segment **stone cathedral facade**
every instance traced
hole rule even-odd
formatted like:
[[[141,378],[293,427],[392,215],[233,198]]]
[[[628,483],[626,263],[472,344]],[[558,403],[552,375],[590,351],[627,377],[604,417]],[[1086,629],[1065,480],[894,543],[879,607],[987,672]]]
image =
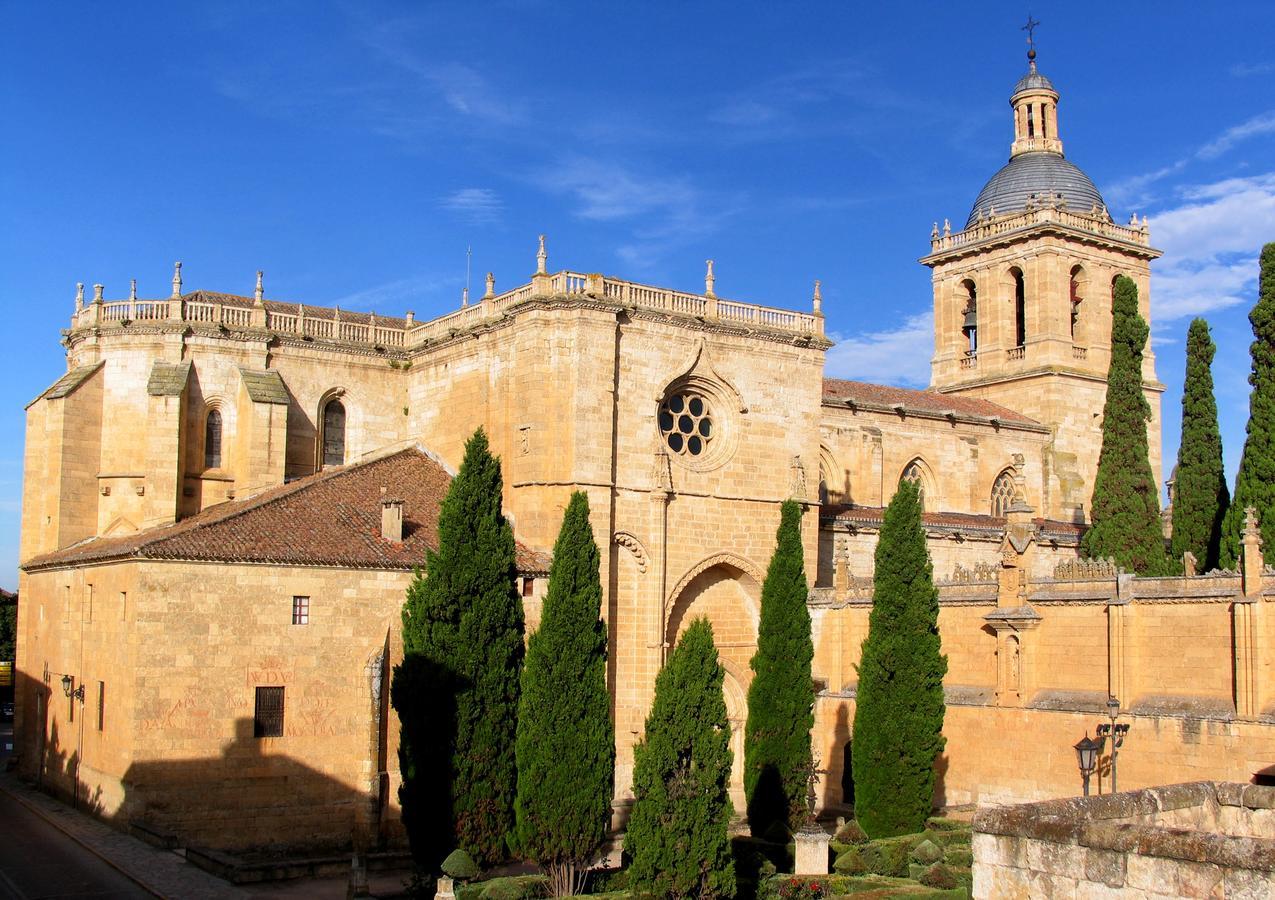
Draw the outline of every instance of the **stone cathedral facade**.
[[[167,299],[77,297],[65,344],[67,373],[27,407],[17,726],[22,770],[113,818],[171,834],[180,845],[222,847],[397,842],[397,724],[387,702],[388,672],[400,653],[400,607],[413,570],[436,539],[437,509],[469,434],[483,426],[503,463],[506,508],[519,542],[520,590],[534,629],[557,530],[570,492],[588,492],[602,561],[617,753],[618,821],[629,793],[633,745],[642,733],[656,674],[684,624],[701,615],[713,621],[739,762],[761,589],[783,500],[801,501],[815,643],[816,751],[831,772],[820,787],[827,808],[849,803],[855,668],[871,605],[872,554],[884,506],[901,480],[919,481],[941,603],[940,631],[949,660],[947,750],[939,763],[938,805],[1037,798],[1078,791],[1072,747],[1115,694],[1135,724],[1119,765],[1123,787],[1201,777],[1246,780],[1273,761],[1271,631],[1261,568],[1182,579],[1134,579],[1076,558],[1099,454],[1114,276],[1131,276],[1148,319],[1152,249],[1147,221],[1116,224],[1093,183],[1063,155],[1057,91],[1034,66],[1013,89],[1011,160],[984,186],[963,228],[934,226],[923,263],[933,270],[935,336],[931,388],[919,391],[827,378],[819,285],[809,312],[776,309],[715,296],[711,264],[703,293],[680,292],[595,274],[550,270],[542,238],[531,282],[499,294],[490,275],[481,300],[426,322],[267,299],[260,278],[254,297],[184,289],[179,264]],[[1144,364],[1153,470],[1160,476],[1160,386],[1149,350]]]

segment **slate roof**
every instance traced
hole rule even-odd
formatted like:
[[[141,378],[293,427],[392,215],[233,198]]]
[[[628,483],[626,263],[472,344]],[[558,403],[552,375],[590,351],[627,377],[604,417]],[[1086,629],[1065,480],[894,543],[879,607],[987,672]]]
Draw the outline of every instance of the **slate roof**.
[[[92,365],[78,367],[69,371],[59,379],[51,386],[27,404],[26,409],[41,399],[60,399],[70,395],[83,384],[86,380],[103,366],[104,362],[100,361]]]
[[[856,405],[883,411],[895,411],[901,405],[904,411],[941,416],[952,412],[959,416],[988,420],[996,419],[1003,423],[1043,427],[1036,421],[1020,413],[992,402],[976,398],[927,390],[915,390],[856,381],[824,378],[823,383],[823,396],[825,404],[852,401]]]
[[[988,515],[947,512],[922,512],[922,523],[928,527],[994,533],[1004,531],[1006,518]],[[821,507],[821,519],[839,521],[871,527],[879,527],[884,517],[885,509],[881,507],[872,507],[847,504],[831,504]],[[1083,525],[1038,517],[1032,520],[1041,538],[1061,540],[1065,543],[1079,539],[1085,529]]]
[[[1011,97],[1012,97],[1023,91],[1031,89],[1045,89],[1057,93],[1051,81],[1045,76],[1036,71],[1033,65],[1031,70],[1024,75],[1016,84],[1012,92]]]
[[[980,212],[987,215],[994,211],[998,215],[1026,210],[1029,199],[1047,200],[1060,195],[1071,211],[1088,212],[1095,206],[1105,207],[1105,203],[1097,188],[1085,173],[1059,153],[1046,151],[1033,151],[1017,154],[987,182],[976,198],[965,226],[969,228],[977,222]]]
[[[290,402],[288,391],[278,371],[266,371],[250,370],[240,367],[240,374],[250,398],[253,402],[286,405]]]
[[[23,566],[25,570],[126,559],[160,559],[298,565],[318,565],[360,569],[409,570],[425,563],[426,548],[438,548],[437,515],[452,478],[437,461],[419,449],[407,449],[375,460],[327,470],[240,501],[228,501],[176,523],[128,535],[97,538],[32,559]],[[404,540],[396,544],[380,537],[382,497],[404,500]],[[517,543],[516,551],[518,570],[538,574],[547,572],[550,556]]]
[[[153,396],[180,396],[186,385],[191,367],[190,361],[175,364],[156,361],[152,366],[147,385],[147,394]]]

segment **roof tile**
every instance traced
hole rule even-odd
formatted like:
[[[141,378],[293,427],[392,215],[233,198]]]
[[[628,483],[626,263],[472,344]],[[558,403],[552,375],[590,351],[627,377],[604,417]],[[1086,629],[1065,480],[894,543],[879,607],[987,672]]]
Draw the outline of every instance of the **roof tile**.
[[[892,409],[900,405],[907,410],[937,415],[952,412],[959,415],[998,420],[1008,423],[1039,425],[1036,421],[1020,413],[992,402],[972,397],[928,390],[915,390],[857,381],[825,378],[823,382],[823,397],[825,401],[849,401],[866,406],[884,409]]]

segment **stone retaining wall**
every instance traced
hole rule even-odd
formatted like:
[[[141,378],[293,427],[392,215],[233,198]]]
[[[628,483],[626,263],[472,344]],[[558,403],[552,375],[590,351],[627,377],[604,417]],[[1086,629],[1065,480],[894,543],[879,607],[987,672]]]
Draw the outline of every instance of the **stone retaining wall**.
[[[980,810],[973,821],[974,898],[1187,897],[1265,898],[1275,896],[1275,788],[1232,783],[1194,782],[1096,797],[1059,800]]]

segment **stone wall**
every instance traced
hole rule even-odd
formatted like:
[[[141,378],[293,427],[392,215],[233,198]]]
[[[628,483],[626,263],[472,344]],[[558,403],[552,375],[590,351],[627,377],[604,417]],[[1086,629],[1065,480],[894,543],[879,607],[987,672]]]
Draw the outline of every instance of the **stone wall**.
[[[1051,801],[979,811],[974,820],[974,897],[980,900],[1045,897],[1113,897],[1136,898],[1200,897],[1267,898],[1275,894],[1275,789],[1245,784],[1204,781],[1125,792],[1107,796]]]

